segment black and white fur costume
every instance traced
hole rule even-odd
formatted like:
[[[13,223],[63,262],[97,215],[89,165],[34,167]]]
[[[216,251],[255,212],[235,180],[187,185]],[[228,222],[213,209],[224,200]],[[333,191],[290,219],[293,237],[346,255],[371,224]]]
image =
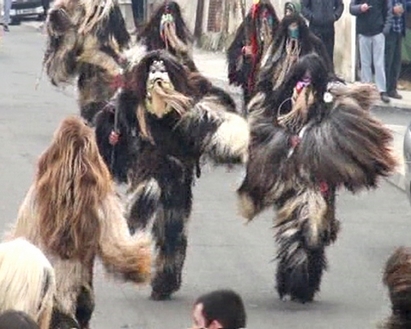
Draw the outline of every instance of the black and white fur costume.
[[[339,229],[339,222],[335,217],[336,189],[344,187],[353,193],[364,188],[377,188],[378,177],[391,175],[397,163],[391,151],[392,134],[383,124],[373,117],[370,112],[375,91],[371,86],[362,84],[349,86],[340,83],[328,85],[329,79],[327,66],[317,54],[311,53],[299,59],[284,79],[284,83],[272,92],[260,92],[249,102],[249,119],[251,138],[246,174],[238,193],[242,216],[250,220],[268,207],[275,206],[277,215],[274,221],[275,237],[278,244],[277,261],[277,290],[281,298],[288,296],[303,303],[312,301],[315,293],[319,291],[322,275],[327,265],[325,248],[336,240]]]
[[[114,107],[100,112],[96,120],[96,133],[100,151],[112,170],[113,175],[118,181],[128,183],[127,215],[130,228],[134,230],[145,227],[151,218],[155,217],[153,233],[157,249],[155,274],[152,278],[152,299],[166,299],[179,288],[182,280],[181,275],[187,249],[187,228],[192,206],[192,189],[195,171],[198,173],[200,157],[210,158],[219,163],[228,163],[244,161],[246,157],[249,138],[248,126],[245,120],[235,113],[228,95],[214,92],[209,88],[199,88],[199,86],[210,86],[206,80],[185,70],[180,62],[164,50],[149,52],[126,78],[126,86],[120,91]],[[160,111],[156,108],[152,86],[158,82],[161,86],[168,86],[175,91],[183,101],[183,105],[170,101]],[[109,137],[114,129],[115,111],[118,113],[118,141],[114,148],[109,142]]]

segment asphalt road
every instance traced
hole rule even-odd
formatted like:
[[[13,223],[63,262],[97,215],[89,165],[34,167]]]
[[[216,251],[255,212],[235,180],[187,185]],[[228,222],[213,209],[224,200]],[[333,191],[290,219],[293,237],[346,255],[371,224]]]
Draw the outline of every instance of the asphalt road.
[[[386,292],[381,283],[382,266],[395,246],[411,243],[411,207],[402,192],[383,181],[379,190],[354,195],[342,192],[338,199],[338,216],[342,223],[342,229],[337,243],[328,249],[330,268],[324,276],[321,292],[314,303],[303,305],[279,300],[274,288],[274,275],[275,265],[271,260],[276,252],[271,229],[273,213],[269,210],[246,227],[236,213],[235,190],[240,178],[240,170],[229,172],[222,168],[207,168],[195,187],[194,209],[189,230],[189,245],[182,288],[170,301],[156,302],[149,300],[150,289],[114,282],[105,275],[101,267],[97,267],[95,290],[97,305],[91,326],[96,329],[139,328],[154,329],[171,328],[180,329],[189,327],[191,320],[190,314],[192,302],[199,294],[218,288],[229,287],[235,289],[243,296],[249,317],[248,328],[262,329],[269,328],[373,328],[390,312]],[[18,207],[33,178],[36,159],[48,144],[54,131],[61,119],[70,114],[77,113],[77,107],[70,88],[64,92],[51,87],[45,76],[36,91],[36,78],[40,75],[45,38],[32,28],[12,26],[12,31],[0,40],[0,175],[1,214],[0,229],[4,230],[15,219]],[[393,112],[378,113],[388,124],[405,124],[409,119],[405,114]]]

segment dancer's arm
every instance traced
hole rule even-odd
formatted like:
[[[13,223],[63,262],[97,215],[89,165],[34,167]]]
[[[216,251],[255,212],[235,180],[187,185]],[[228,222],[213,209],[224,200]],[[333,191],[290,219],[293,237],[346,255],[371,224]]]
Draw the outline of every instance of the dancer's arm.
[[[121,99],[114,99],[113,103],[109,104],[101,111],[96,116],[95,122],[96,130],[96,139],[100,152],[114,177],[118,182],[127,182],[127,173],[133,159],[136,154],[136,139],[138,138],[137,125],[137,119],[134,113],[124,113],[129,111],[129,107],[134,108],[135,101],[131,95],[124,93],[117,96]],[[116,119],[116,110],[118,112]],[[114,124],[117,119],[117,125]]]
[[[145,283],[150,279],[151,271],[151,242],[150,227],[144,232],[137,232],[132,236],[129,231],[120,200],[113,194],[101,203],[101,231],[99,243],[99,254],[106,269],[111,273],[118,274],[125,280],[129,280],[138,283]]]
[[[248,124],[245,119],[229,110],[213,96],[206,96],[180,119],[177,129],[181,129],[198,154],[204,154],[208,156],[217,163],[237,163],[246,161],[248,153],[248,147],[250,136]]]
[[[252,220],[258,214],[268,207],[273,206],[278,199],[277,190],[280,194],[287,190],[293,189],[292,183],[288,186],[280,186],[282,180],[279,179],[278,173],[285,170],[284,167],[288,165],[287,158],[291,149],[292,140],[290,135],[283,129],[269,122],[264,123],[260,122],[252,128],[252,138],[249,150],[249,157],[246,169],[246,175],[240,187],[237,191],[240,215],[248,220]]]
[[[335,88],[339,95],[334,92],[335,102],[331,105],[327,116],[307,130],[302,138],[295,155],[301,165],[302,170],[308,172],[319,181],[324,181],[334,186],[343,185],[352,192],[362,188],[376,188],[378,176],[388,176],[395,170],[396,160],[392,152],[392,146],[393,136],[389,129],[381,122],[372,116],[369,110],[373,90],[368,85],[354,86],[346,86],[342,85]]]

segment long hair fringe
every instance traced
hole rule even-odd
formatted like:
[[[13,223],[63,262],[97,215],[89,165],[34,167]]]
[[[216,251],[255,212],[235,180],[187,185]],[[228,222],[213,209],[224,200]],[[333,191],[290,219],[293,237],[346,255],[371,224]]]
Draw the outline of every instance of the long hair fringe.
[[[39,230],[44,246],[64,259],[77,258],[82,258],[96,249],[100,234],[99,229],[98,205],[112,189],[109,171],[99,153],[94,137],[93,130],[76,117],[70,117],[63,121],[55,134],[51,145],[41,156],[38,163],[38,169],[35,182],[39,221]]]

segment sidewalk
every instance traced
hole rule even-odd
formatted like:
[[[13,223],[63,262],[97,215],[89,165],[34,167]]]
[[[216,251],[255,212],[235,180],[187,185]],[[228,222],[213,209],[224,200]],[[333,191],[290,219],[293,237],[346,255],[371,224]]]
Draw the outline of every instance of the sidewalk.
[[[194,61],[201,73],[212,81],[217,86],[223,88],[232,94],[237,95],[241,95],[241,88],[228,85],[227,74],[227,64],[225,54],[221,52],[211,52],[196,48],[195,48],[193,52]],[[386,125],[393,131],[394,141],[393,146],[400,160],[400,164],[396,173],[387,180],[404,191],[404,179],[405,169],[403,157],[403,139],[408,122],[405,122],[404,125]],[[403,96],[402,100],[391,99],[391,103],[387,104],[380,101],[377,102],[376,107],[379,110],[390,111],[397,110],[409,112],[411,121],[411,91],[401,91],[398,92]],[[23,25],[30,26],[39,30],[40,22],[30,21],[22,22]]]

